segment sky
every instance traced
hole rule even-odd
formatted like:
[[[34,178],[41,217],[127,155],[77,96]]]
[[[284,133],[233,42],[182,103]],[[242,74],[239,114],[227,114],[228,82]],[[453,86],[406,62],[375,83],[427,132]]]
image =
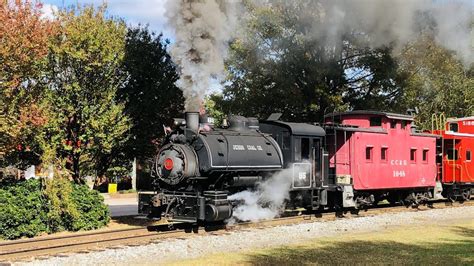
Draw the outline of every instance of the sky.
[[[173,30],[167,26],[167,19],[165,16],[165,4],[167,0],[107,0],[107,5],[108,15],[123,18],[128,25],[136,25],[140,24],[144,25],[148,24],[150,29],[156,33],[163,33],[163,37],[170,40],[173,44]],[[52,17],[54,11],[69,6],[78,4],[83,5],[92,4],[99,7],[105,0],[40,0],[43,4],[43,12],[45,17]],[[223,88],[219,81],[211,78],[209,93],[221,92]]]
[[[148,24],[150,29],[155,32],[158,33],[162,32],[165,38],[172,38],[172,30],[166,26],[165,5],[166,0],[107,0],[108,14],[112,16],[116,16],[124,19],[129,25]],[[42,0],[44,16],[49,16],[52,14],[52,10],[56,10],[60,8],[78,4],[93,4],[96,6],[100,5],[105,1],[101,0]]]

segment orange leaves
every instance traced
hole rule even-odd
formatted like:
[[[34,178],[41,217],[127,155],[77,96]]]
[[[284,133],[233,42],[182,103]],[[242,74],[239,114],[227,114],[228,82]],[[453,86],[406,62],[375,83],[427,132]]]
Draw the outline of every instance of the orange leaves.
[[[19,120],[20,124],[24,127],[31,126],[29,125],[34,126],[36,127],[45,125],[47,121],[47,117],[45,116],[44,111],[40,107],[35,104],[30,104],[32,105],[26,106],[21,108],[20,113]]]
[[[7,88],[13,89],[17,88],[26,80],[36,77],[39,71],[38,67],[41,62],[46,56],[48,52],[48,44],[50,37],[54,35],[57,30],[58,22],[42,19],[41,16],[42,3],[38,2],[32,3],[29,1],[24,1],[16,0],[15,2],[4,0],[0,0],[0,82],[7,85]]]

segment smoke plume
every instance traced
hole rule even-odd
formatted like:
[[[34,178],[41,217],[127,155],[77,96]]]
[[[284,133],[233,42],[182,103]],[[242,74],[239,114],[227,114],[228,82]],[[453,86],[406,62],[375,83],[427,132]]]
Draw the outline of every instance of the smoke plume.
[[[474,33],[473,29],[474,21],[474,2],[470,0],[418,0],[414,1],[400,0],[362,0],[356,1],[350,0],[310,1],[311,8],[307,8],[298,12],[300,21],[310,21],[311,26],[308,31],[304,33],[305,38],[315,39],[335,48],[342,46],[346,36],[364,37],[364,43],[369,47],[376,48],[386,46],[394,46],[394,51],[399,52],[404,46],[417,39],[424,33],[434,37],[435,41],[440,45],[454,52],[467,67],[474,62]],[[287,2],[276,0],[269,0],[268,2],[285,6],[282,8],[293,8],[299,3],[291,1]]]
[[[226,55],[227,47],[232,34],[232,28],[235,24],[236,18],[234,15],[234,4],[225,1],[213,0],[168,0],[167,5],[167,15],[170,26],[172,26],[175,32],[175,42],[171,49],[171,55],[173,60],[180,68],[181,74],[180,78],[177,82],[177,86],[182,90],[186,100],[186,111],[199,111],[199,107],[209,86],[210,78],[221,76],[224,69],[224,65],[223,61]]]
[[[233,217],[230,221],[231,223],[236,220],[243,221],[255,221],[272,219],[280,215],[284,209],[285,205],[285,200],[289,199],[289,192],[291,184],[293,169],[286,169],[272,176],[272,177],[258,184],[254,190],[246,190],[229,196],[227,200],[240,202],[233,210]]]
[[[454,52],[467,67],[474,62],[474,38],[473,23],[474,2],[470,0],[418,0],[414,1],[402,0],[323,0],[319,1],[249,0],[168,0],[166,16],[175,33],[175,40],[171,49],[172,60],[179,66],[181,73],[177,85],[183,92],[186,99],[186,110],[191,111],[198,111],[203,98],[209,87],[210,79],[222,77],[224,68],[224,60],[227,54],[228,44],[235,32],[245,27],[234,27],[247,18],[253,18],[247,15],[251,10],[244,11],[239,2],[244,2],[246,6],[273,6],[296,11],[298,18],[304,25],[301,38],[310,38],[326,44],[328,49],[339,49],[347,36],[363,37],[362,45],[374,48],[393,45],[396,53],[411,42],[417,40],[421,34],[431,34],[437,43]],[[282,34],[296,34],[293,32],[285,32]]]

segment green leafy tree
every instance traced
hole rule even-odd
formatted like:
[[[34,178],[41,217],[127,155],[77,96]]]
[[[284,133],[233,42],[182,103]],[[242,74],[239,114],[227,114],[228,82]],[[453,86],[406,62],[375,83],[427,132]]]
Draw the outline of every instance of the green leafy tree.
[[[457,59],[453,53],[437,45],[432,38],[426,36],[423,38],[407,46],[400,57],[400,72],[405,78],[404,80],[405,92],[403,96],[403,105],[408,108],[412,108],[417,107],[420,112],[417,117],[418,124],[424,129],[431,129],[431,118],[433,114],[438,114],[443,113],[448,117],[462,117],[474,115],[474,65],[468,71],[465,66]]]
[[[172,62],[167,51],[168,41],[163,40],[161,35],[154,35],[147,27],[129,28],[125,41],[125,54],[123,68],[127,75],[127,84],[119,90],[118,99],[125,103],[125,112],[131,118],[132,124],[130,131],[131,136],[124,147],[125,154],[130,158],[137,157],[142,159],[153,155],[156,150],[156,143],[163,134],[163,125],[168,125],[173,117],[179,117],[183,109],[184,100],[182,93],[174,84],[178,77],[175,66]]]
[[[391,48],[368,49],[366,43],[368,37],[361,34],[350,36],[344,36],[342,40],[336,43],[328,41],[329,36],[314,37],[311,33],[319,19],[319,3],[315,1],[299,1],[291,2],[272,0],[272,5],[260,6],[247,5],[249,12],[243,36],[232,43],[227,66],[228,75],[223,95],[220,99],[213,97],[217,107],[225,113],[237,113],[245,115],[254,115],[264,118],[272,112],[283,112],[283,118],[295,121],[319,121],[325,113],[352,108],[366,108],[368,102],[372,108],[384,108],[393,105],[400,88],[394,80],[398,79],[396,70],[397,64],[391,57]],[[392,98],[381,98],[381,94],[392,94]]]
[[[125,41],[126,27],[123,21],[105,17],[105,6],[97,8],[86,6],[58,12],[58,18],[61,22],[60,34],[53,40],[50,47],[48,80],[50,84],[46,99],[51,117],[46,128],[41,135],[43,148],[47,151],[44,157],[47,161],[57,157],[66,159],[66,168],[71,171],[75,180],[81,183],[81,174],[92,174],[103,175],[114,161],[121,154],[116,154],[115,150],[126,142],[130,125],[130,120],[123,112],[124,106],[116,101],[116,91],[124,84],[125,78],[121,66],[125,52]]]

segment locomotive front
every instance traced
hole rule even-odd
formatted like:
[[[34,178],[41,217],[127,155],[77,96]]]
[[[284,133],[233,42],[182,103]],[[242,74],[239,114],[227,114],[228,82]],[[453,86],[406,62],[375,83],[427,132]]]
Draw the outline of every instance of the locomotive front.
[[[253,186],[277,170],[281,169],[283,164],[283,158],[280,148],[271,136],[261,133],[258,129],[258,120],[237,116],[229,118],[230,127],[226,129],[214,129],[205,120],[201,120],[198,112],[186,112],[184,120],[175,120],[175,129],[168,134],[160,150],[154,159],[153,167],[155,191],[139,193],[139,208],[140,212],[154,218],[160,218],[164,215],[169,219],[174,221],[195,222],[204,221],[208,222],[221,221],[230,218],[232,214],[232,207],[227,198],[229,194]]]

